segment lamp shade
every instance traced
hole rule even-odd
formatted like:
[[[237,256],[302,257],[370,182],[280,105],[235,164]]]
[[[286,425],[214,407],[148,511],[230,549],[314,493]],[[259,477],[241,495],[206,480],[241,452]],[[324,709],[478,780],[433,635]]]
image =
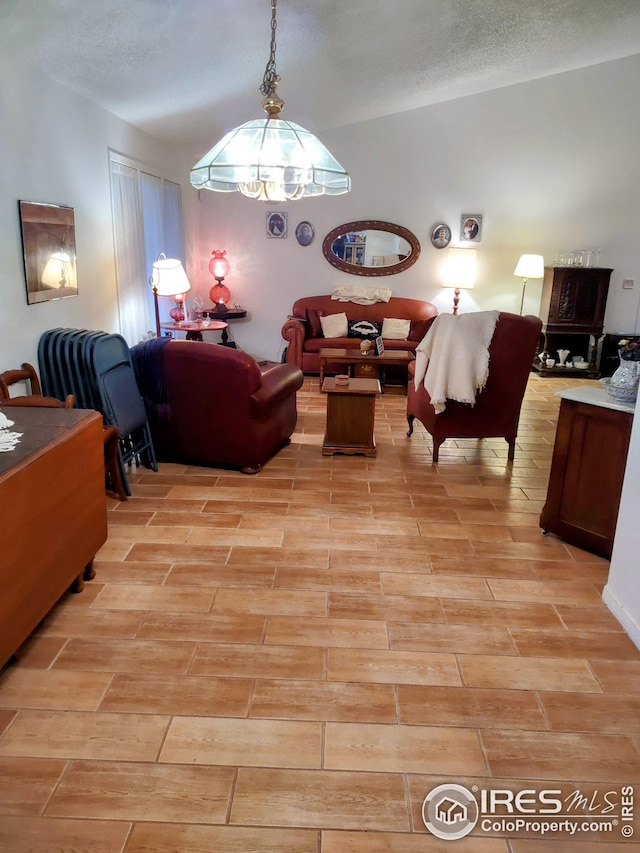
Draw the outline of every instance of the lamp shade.
[[[285,104],[275,91],[280,79],[276,67],[276,12],[277,0],[271,0],[271,27],[270,52],[260,89],[263,96],[262,105],[268,117],[250,121],[230,131],[191,169],[190,182],[195,188],[226,192],[238,191],[249,198],[268,201],[281,202],[320,195],[338,195],[350,191],[350,177],[328,150],[313,134],[296,124],[280,119],[279,115]]]
[[[209,271],[216,279],[221,280],[225,278],[229,274],[230,268],[229,260],[225,257],[226,253],[226,250],[213,250],[211,254],[213,255],[212,259],[209,262]]]
[[[475,283],[477,250],[473,249],[455,248],[449,248],[447,260],[445,267],[443,282],[444,286],[463,289],[469,289],[473,288]]]
[[[75,288],[77,285],[75,277],[75,269],[69,254],[61,251],[51,254],[44,268],[41,279],[44,285],[51,288]]]
[[[544,259],[542,255],[528,254],[521,255],[514,271],[514,275],[520,277],[528,279],[544,278]]]
[[[157,295],[166,296],[173,296],[179,294],[183,294],[190,290],[191,286],[180,259],[168,259],[162,252],[157,260],[153,263],[152,274],[150,281],[151,285],[156,291]]]
[[[295,123],[270,117],[250,121],[228,132],[191,170],[190,179],[193,187],[227,192],[238,191],[251,198],[273,201],[293,200],[304,196],[339,195],[350,191],[350,177],[322,143],[311,133]]]

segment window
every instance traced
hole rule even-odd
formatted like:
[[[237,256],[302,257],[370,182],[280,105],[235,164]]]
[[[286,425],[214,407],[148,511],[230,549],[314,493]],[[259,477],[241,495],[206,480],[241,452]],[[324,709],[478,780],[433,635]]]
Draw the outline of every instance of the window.
[[[153,263],[161,252],[184,261],[184,242],[180,185],[154,174],[149,169],[110,151],[110,165],[120,332],[131,347],[155,329],[155,311],[152,291],[149,284]],[[171,303],[160,299],[160,310],[167,318]]]

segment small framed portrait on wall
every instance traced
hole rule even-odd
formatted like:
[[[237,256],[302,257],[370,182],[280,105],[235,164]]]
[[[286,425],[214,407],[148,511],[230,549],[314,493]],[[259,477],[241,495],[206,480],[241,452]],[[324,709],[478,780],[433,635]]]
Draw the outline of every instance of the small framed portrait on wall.
[[[309,221],[301,221],[296,228],[295,235],[298,243],[302,246],[307,246],[311,244],[314,238],[315,230]]]
[[[482,231],[482,216],[475,214],[463,214],[461,217],[460,240],[464,242],[480,242]]]
[[[287,212],[268,212],[266,215],[266,227],[267,237],[274,238],[287,238]]]
[[[431,235],[431,240],[432,244],[435,248],[440,249],[447,247],[451,241],[452,234],[451,233],[451,229],[445,223],[438,223],[432,228]]]

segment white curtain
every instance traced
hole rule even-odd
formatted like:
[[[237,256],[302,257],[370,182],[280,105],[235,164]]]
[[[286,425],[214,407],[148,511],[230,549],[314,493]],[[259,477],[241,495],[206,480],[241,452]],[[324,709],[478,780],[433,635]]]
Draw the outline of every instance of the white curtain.
[[[149,315],[148,296],[150,289],[146,273],[142,208],[139,177],[137,170],[120,163],[111,162],[113,214],[120,327],[120,332],[130,346],[139,342],[148,330],[154,328],[155,322],[151,322]]]
[[[179,185],[141,169],[134,163],[111,153],[112,195],[120,324],[120,330],[130,347],[144,338],[151,332],[155,333],[155,312],[153,294],[149,283],[153,263],[162,251],[168,257],[178,258],[184,263],[184,239],[181,204],[181,191]],[[165,297],[159,297],[160,322],[169,320],[169,310],[176,305]]]
[[[181,201],[181,186],[171,181],[163,180],[163,211],[165,251],[168,257],[180,258],[184,265],[185,248]]]
[[[178,184],[142,171],[140,177],[143,217],[146,266],[150,278],[153,263],[162,251],[168,258],[179,258],[184,266],[184,255],[185,257],[180,187]],[[169,310],[177,306],[172,300],[161,296],[159,303],[161,322],[170,321]]]

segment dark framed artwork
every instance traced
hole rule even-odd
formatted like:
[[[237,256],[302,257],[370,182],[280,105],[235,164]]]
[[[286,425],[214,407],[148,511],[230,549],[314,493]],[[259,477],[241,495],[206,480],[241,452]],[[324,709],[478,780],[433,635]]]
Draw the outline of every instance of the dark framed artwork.
[[[315,231],[311,223],[307,221],[302,221],[296,226],[295,234],[297,241],[301,246],[308,246],[313,242]]]
[[[467,242],[480,242],[482,234],[482,216],[475,214],[463,214],[461,218],[460,237],[460,241]]]
[[[451,241],[452,236],[450,227],[443,223],[438,223],[432,228],[431,235],[431,240],[432,244],[435,248],[440,249],[447,247]]]
[[[29,202],[20,200],[19,209],[22,237],[27,299],[29,305],[78,295],[76,264],[76,256],[74,211],[72,207],[61,205]]]
[[[268,212],[266,215],[266,225],[267,237],[274,238],[287,238],[287,212]]]
[[[383,339],[380,335],[374,339],[374,344],[377,356],[380,356],[384,354],[384,346]]]

